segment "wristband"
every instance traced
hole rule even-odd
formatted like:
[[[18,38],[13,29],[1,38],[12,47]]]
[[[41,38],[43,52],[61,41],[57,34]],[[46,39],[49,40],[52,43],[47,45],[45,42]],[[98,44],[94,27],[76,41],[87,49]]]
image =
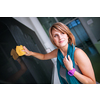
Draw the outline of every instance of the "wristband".
[[[75,71],[76,71],[74,67],[73,69],[68,71],[68,74],[71,76],[73,76]]]

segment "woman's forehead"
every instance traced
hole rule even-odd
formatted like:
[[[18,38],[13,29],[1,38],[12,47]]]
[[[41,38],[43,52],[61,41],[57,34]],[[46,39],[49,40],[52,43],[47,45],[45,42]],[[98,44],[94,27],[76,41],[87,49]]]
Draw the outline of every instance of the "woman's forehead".
[[[52,32],[52,34],[55,34],[61,32],[59,30],[55,29],[53,29]]]

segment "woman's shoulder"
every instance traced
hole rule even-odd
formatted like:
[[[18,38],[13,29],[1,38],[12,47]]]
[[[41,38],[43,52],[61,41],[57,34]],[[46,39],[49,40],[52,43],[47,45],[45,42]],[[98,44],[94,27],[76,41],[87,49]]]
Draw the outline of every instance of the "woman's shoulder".
[[[75,48],[74,57],[75,63],[78,63],[76,64],[80,63],[81,63],[81,64],[90,62],[90,60],[88,56],[82,49],[78,48],[76,50]]]
[[[84,54],[86,53],[81,49],[77,47],[75,47],[75,54],[85,53]]]
[[[74,58],[75,62],[82,60],[83,60],[88,56],[86,54],[82,49],[75,47]]]

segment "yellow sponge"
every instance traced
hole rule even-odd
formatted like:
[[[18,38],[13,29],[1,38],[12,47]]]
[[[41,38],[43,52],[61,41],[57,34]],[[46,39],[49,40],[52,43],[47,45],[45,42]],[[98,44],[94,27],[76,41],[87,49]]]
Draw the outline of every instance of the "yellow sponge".
[[[23,51],[21,50],[24,50],[22,45],[18,46],[16,46],[16,51],[19,56],[24,56],[22,55],[27,54]]]

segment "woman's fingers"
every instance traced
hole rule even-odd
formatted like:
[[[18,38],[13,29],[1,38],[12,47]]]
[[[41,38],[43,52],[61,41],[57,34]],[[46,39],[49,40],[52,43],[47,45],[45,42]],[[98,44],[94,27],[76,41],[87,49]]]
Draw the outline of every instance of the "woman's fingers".
[[[24,49],[28,49],[24,46],[23,47]]]
[[[68,62],[72,61],[69,55],[68,56],[68,60],[66,56],[63,58],[64,63],[66,60],[66,62],[70,61]]]
[[[25,50],[21,50],[27,53],[24,55],[29,56],[29,51],[24,45],[23,48]]]
[[[66,56],[64,57],[63,61],[65,66],[68,71],[73,69],[73,64],[71,59],[69,55],[68,56],[68,60]]]
[[[68,56],[68,60],[71,61],[71,59],[69,55]]]
[[[63,59],[63,62],[67,62],[68,60],[66,57],[66,55]]]
[[[25,52],[27,49],[24,45],[23,48]]]

